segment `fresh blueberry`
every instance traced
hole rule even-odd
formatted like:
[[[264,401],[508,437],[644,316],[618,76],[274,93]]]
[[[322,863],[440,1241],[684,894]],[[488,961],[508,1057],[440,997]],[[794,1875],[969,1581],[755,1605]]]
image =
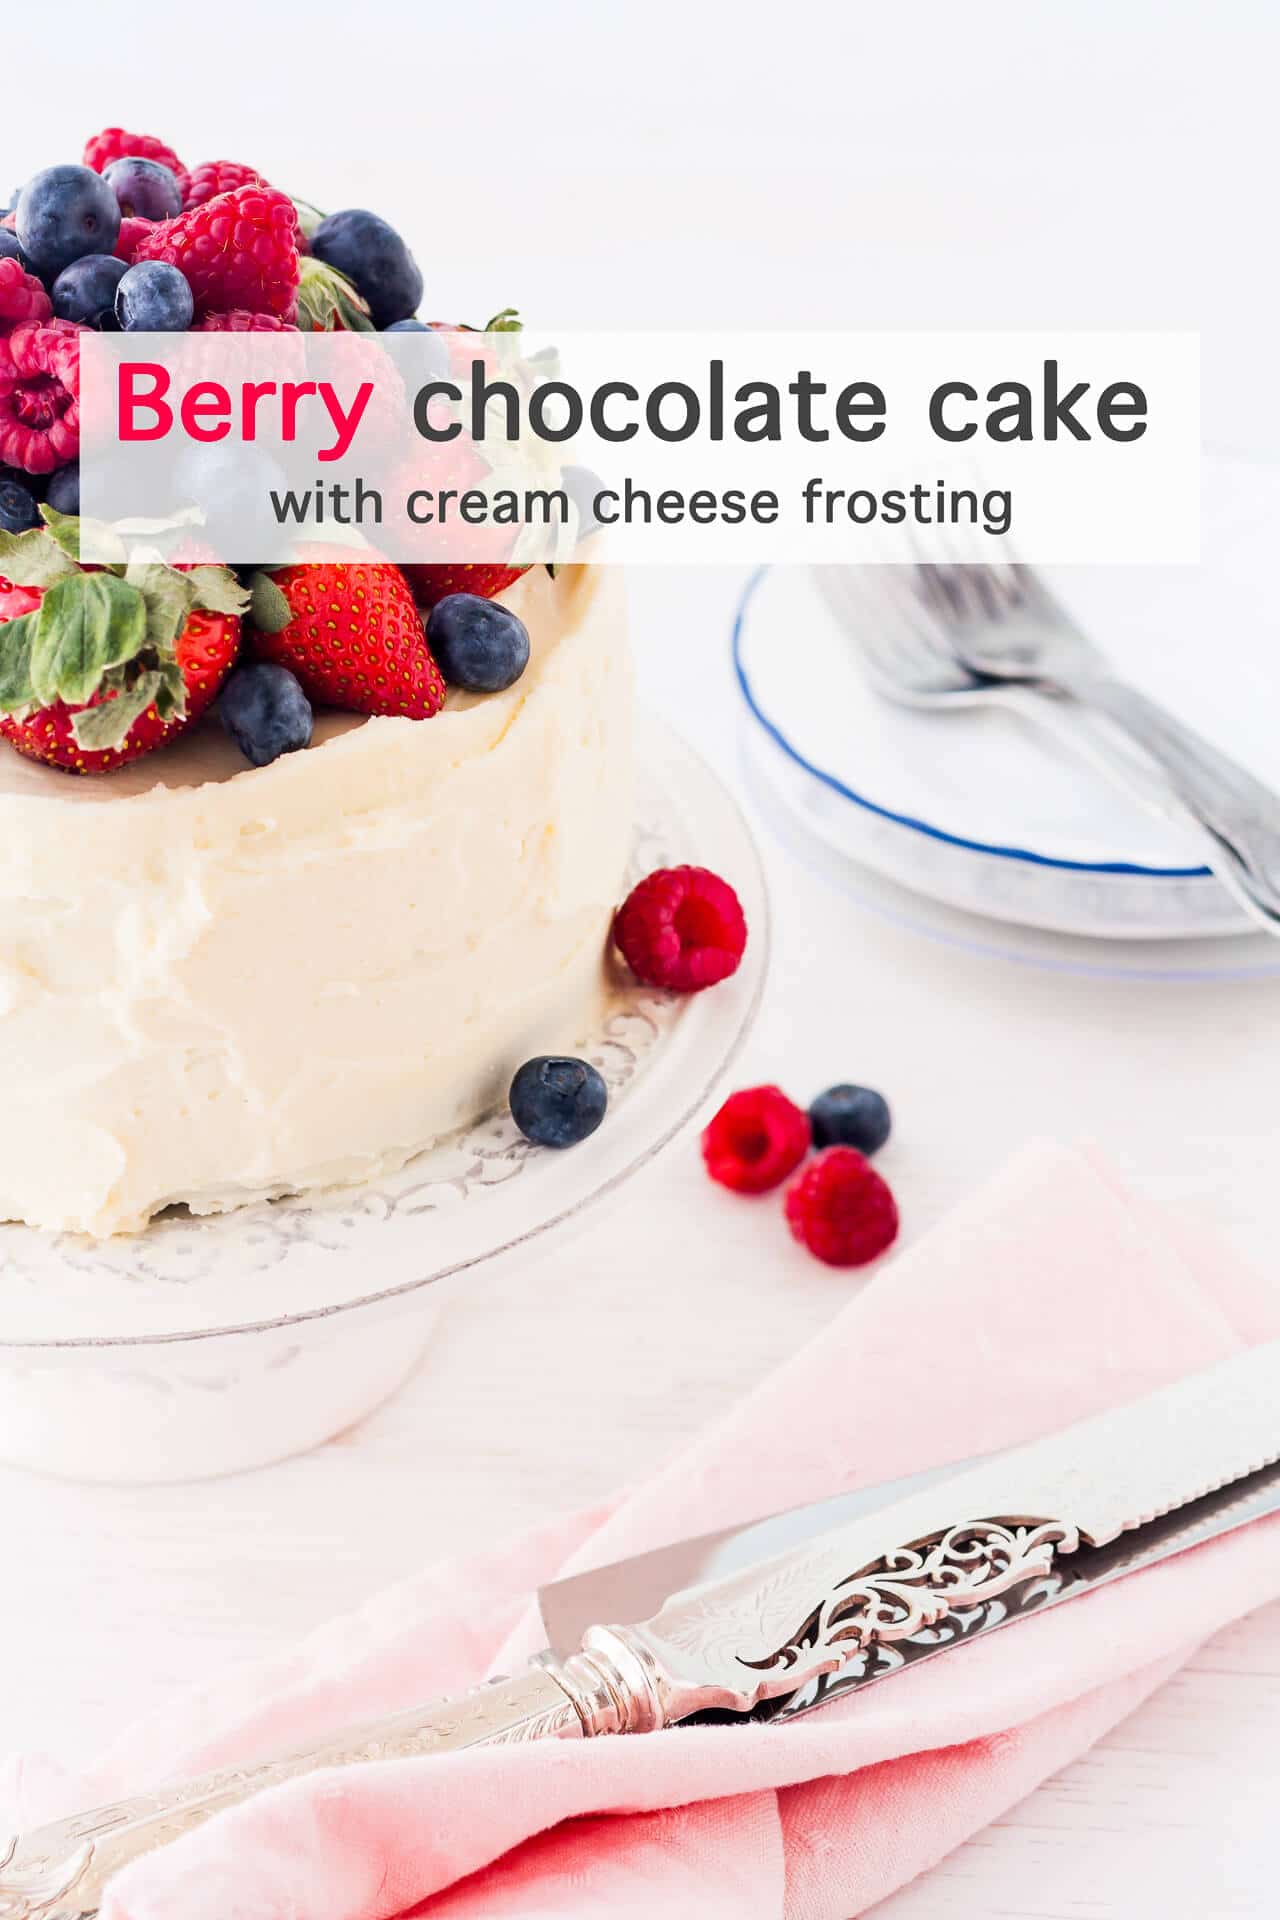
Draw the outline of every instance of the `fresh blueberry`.
[[[347,209],[326,217],[315,230],[311,242],[313,254],[348,277],[367,301],[376,327],[383,330],[414,315],[423,295],[423,276],[403,240],[386,222],[365,209]]]
[[[509,1101],[512,1117],[522,1133],[535,1144],[562,1149],[579,1143],[595,1131],[603,1120],[607,1104],[607,1089],[599,1071],[583,1060],[567,1057],[539,1056],[525,1063],[516,1073],[510,1088]]]
[[[269,764],[282,755],[308,747],[312,737],[314,712],[297,678],[284,666],[270,662],[255,662],[234,669],[219,695],[219,712],[225,730],[249,762],[258,768]]]
[[[124,216],[156,221],[169,220],[182,211],[182,194],[172,169],[158,162],[138,156],[127,156],[113,162],[105,169],[102,177],[110,186]]]
[[[128,270],[127,263],[109,255],[91,254],[74,261],[58,275],[51,288],[51,298],[55,317],[99,329],[115,330],[115,302],[120,281]]]
[[[0,258],[15,258],[21,261],[23,257],[16,235],[13,231],[7,228],[0,227]]]
[[[406,356],[402,371],[423,383],[449,379],[451,372],[449,334],[426,326],[416,319],[392,323],[383,333],[405,333],[415,335],[415,344],[410,355]]]
[[[496,601],[463,592],[446,595],[431,608],[426,627],[427,640],[446,682],[469,692],[497,692],[509,687],[522,676],[531,654],[527,627],[511,612]]]
[[[78,461],[73,461],[56,471],[50,478],[46,493],[46,503],[57,513],[70,516],[78,516],[80,511],[80,467]]]
[[[888,1139],[891,1129],[891,1116],[889,1106],[881,1094],[869,1088],[843,1083],[827,1089],[814,1100],[808,1109],[814,1146],[819,1149],[834,1145],[849,1145],[867,1156],[874,1154]]]
[[[194,316],[194,301],[189,283],[178,268],[166,262],[145,261],[128,268],[119,284],[116,299],[116,318],[124,331],[183,331],[190,327]]]
[[[72,261],[88,254],[110,254],[116,246],[122,214],[114,193],[102,177],[85,166],[65,164],[38,172],[23,189],[16,208],[16,235],[23,252],[41,278],[51,282]]]
[[[13,534],[19,534],[39,526],[41,518],[34,492],[25,475],[20,477],[8,470],[1,470],[0,475],[0,530]]]
[[[563,488],[577,508],[579,515],[579,537],[584,539],[597,530],[601,524],[595,515],[595,501],[604,484],[592,469],[579,465],[569,464],[562,469],[561,478]]]

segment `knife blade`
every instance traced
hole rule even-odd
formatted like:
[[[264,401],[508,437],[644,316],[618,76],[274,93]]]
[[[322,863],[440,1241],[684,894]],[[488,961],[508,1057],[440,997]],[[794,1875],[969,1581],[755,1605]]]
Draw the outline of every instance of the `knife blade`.
[[[234,1768],[53,1824],[0,1847],[0,1920],[93,1920],[107,1880],[124,1864],[255,1793],[322,1767],[441,1753],[476,1745],[644,1733],[708,1718],[786,1718],[1141,1569],[1280,1509],[1280,1346],[1279,1342],[1248,1351],[1170,1388],[1025,1446],[700,1537],[557,1583],[539,1596],[550,1645],[525,1671],[257,1765]]]

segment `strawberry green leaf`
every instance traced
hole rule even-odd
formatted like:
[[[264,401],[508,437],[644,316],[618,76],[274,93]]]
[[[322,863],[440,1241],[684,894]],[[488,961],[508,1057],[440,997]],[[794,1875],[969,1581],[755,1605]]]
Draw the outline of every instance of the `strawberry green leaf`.
[[[517,332],[523,330],[523,323],[519,317],[518,309],[507,308],[490,318],[482,331],[487,332]]]
[[[103,699],[75,714],[71,728],[78,744],[87,751],[103,751],[121,748],[140,718],[154,707],[161,721],[181,720],[186,714],[186,689],[184,679],[176,660],[171,659],[156,665],[147,665],[140,671],[129,665],[110,670],[103,680]]]
[[[185,716],[187,688],[182,670],[175,659],[162,664],[160,668],[160,682],[155,697],[155,703],[160,716],[164,721]]]
[[[31,683],[39,704],[48,705],[60,699],[72,706],[88,702],[98,692],[108,670],[136,658],[147,642],[147,609],[141,592],[109,573],[73,573],[50,586],[39,610],[31,658]]]
[[[193,604],[203,610],[236,617],[242,616],[248,608],[250,595],[229,568],[214,564],[194,566],[183,576],[192,582],[193,590]]]
[[[312,238],[325,216],[310,203],[295,196],[291,196],[298,219],[299,230],[308,240]]]
[[[80,517],[61,514],[46,504],[41,504],[40,512],[51,536],[65,555],[78,564],[81,558]]]
[[[75,571],[74,563],[45,528],[36,528],[17,535],[0,530],[0,574],[14,585],[43,589],[62,577]]]
[[[185,624],[193,604],[194,588],[187,576],[157,561],[138,564],[131,563],[124,581],[142,595],[146,613],[146,646],[160,657],[172,657],[176,640]]]
[[[22,714],[36,704],[31,679],[31,655],[39,612],[33,611],[15,618],[0,626],[0,714]]]
[[[78,745],[88,751],[102,751],[116,749],[122,745],[138,719],[155,701],[162,678],[159,669],[151,669],[140,674],[131,686],[123,689],[114,696],[76,714],[72,722],[72,730]]]
[[[374,330],[370,309],[348,278],[336,269],[313,256],[304,256],[299,263],[298,324],[301,331],[327,331],[340,330],[363,332]]]
[[[278,633],[288,626],[293,617],[292,610],[286,596],[268,573],[259,571],[252,576],[249,615],[252,625],[260,632],[266,634]]]

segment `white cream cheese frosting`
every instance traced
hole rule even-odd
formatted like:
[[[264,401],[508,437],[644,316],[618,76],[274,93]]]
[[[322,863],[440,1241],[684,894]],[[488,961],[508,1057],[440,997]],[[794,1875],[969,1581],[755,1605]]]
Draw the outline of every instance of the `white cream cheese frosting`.
[[[530,629],[532,660],[520,682],[501,695],[451,695],[434,720],[319,718],[314,746],[261,769],[249,769],[215,724],[115,775],[75,779],[0,749],[0,1218],[99,1236],[136,1230],[173,1202],[209,1213],[262,1197],[375,1177],[499,1103],[522,1059],[585,1039],[604,999],[609,919],[620,898],[632,827],[632,692],[620,573],[612,569],[535,569],[502,596]]]

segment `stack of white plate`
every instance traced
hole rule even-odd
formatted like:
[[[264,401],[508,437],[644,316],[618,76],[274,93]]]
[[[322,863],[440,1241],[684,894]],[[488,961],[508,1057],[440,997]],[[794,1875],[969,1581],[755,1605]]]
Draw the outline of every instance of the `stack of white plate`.
[[[928,924],[961,938],[977,918],[1002,925],[998,945],[1035,957],[1105,939],[1108,966],[1182,972],[1280,972],[1280,944],[1258,932],[1208,869],[1199,837],[1151,811],[1066,739],[999,707],[934,712],[898,707],[873,693],[861,671],[856,635],[840,624],[807,571],[774,568],[756,575],[739,608],[733,645],[752,765],[776,819],[851,887],[884,905],[868,875],[909,891]],[[1201,562],[1180,567],[1046,569],[1047,584],[1122,672],[1280,791],[1280,586],[1270,560],[1280,519],[1280,470],[1261,463],[1205,458]]]

